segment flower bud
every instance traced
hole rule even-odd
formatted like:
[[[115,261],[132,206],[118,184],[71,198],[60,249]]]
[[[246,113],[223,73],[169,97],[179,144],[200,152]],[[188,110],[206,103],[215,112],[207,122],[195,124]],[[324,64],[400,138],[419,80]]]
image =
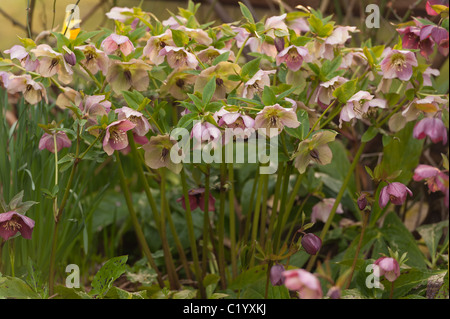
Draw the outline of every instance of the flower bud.
[[[280,264],[276,264],[272,266],[270,270],[270,280],[273,286],[279,286],[283,284],[284,282],[284,278],[282,275],[282,274],[285,270],[284,266]]]
[[[65,61],[70,65],[73,66],[76,64],[76,57],[74,53],[72,52],[68,53],[65,53],[64,56]]]
[[[277,52],[282,52],[280,51],[284,50],[285,42],[284,38],[276,37],[274,40],[274,44],[277,50]]]
[[[331,299],[340,299],[341,295],[341,291],[339,287],[335,286],[334,286],[330,288],[327,294],[327,296]]]
[[[368,196],[364,193],[362,193],[359,197],[357,201],[357,204],[359,208],[361,211],[365,209],[368,204],[367,197]]]
[[[302,246],[308,254],[313,255],[317,254],[317,253],[320,249],[322,245],[322,240],[317,236],[311,233],[307,233],[309,234],[304,235],[301,241]]]

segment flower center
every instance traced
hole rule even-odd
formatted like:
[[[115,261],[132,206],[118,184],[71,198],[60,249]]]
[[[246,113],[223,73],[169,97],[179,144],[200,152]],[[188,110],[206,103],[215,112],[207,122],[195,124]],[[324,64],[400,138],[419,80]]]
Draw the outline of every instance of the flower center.
[[[401,54],[394,54],[391,59],[393,67],[398,71],[401,71],[406,65],[405,57]]]
[[[110,128],[110,133],[111,139],[112,139],[114,144],[118,144],[124,141],[127,133],[115,127],[111,127],[113,128]]]
[[[17,222],[17,217],[15,216],[13,216],[11,220],[7,221],[3,224],[3,228],[8,231],[17,231],[21,229],[22,227],[22,225],[21,224]]]
[[[165,148],[163,148],[161,152],[160,160],[161,162],[165,162],[167,158],[167,157],[169,154],[169,149]]]
[[[398,199],[397,198],[397,197],[391,194],[390,196],[389,194],[390,201],[393,202]]]
[[[183,79],[180,78],[176,80],[176,86],[180,87],[178,88],[183,88],[184,84],[185,83]]]
[[[57,58],[53,58],[51,61],[51,63],[49,67],[49,70],[51,70],[58,65],[59,61]]]

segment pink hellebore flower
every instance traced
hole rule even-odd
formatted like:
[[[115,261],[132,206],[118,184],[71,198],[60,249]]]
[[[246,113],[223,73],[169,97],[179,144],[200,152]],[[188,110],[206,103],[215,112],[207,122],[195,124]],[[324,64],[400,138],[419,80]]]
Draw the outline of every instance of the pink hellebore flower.
[[[191,211],[196,210],[194,209],[199,208],[203,211],[204,211],[205,205],[205,195],[204,197],[205,189],[203,188],[198,188],[196,189],[191,189],[188,193],[189,204]],[[209,193],[208,207],[208,211],[215,211],[215,198],[211,195],[213,194]],[[186,209],[185,201],[184,196],[176,200],[181,203],[184,209]]]
[[[114,111],[118,114],[118,120],[126,119],[130,121],[136,125],[134,129],[133,129],[136,134],[140,136],[144,136],[149,131],[151,127],[147,119],[142,113],[135,110],[131,108],[127,107],[123,107]]]
[[[214,116],[219,126],[233,129],[233,137],[239,138],[243,139],[248,138],[253,134],[254,130],[253,128],[255,123],[255,120],[249,116],[241,113],[237,111],[233,112],[229,111],[223,108],[214,114]],[[228,142],[229,135],[228,137],[226,130],[224,140],[224,144]]]
[[[426,58],[433,53],[434,42],[429,35],[425,35],[424,33],[428,28],[423,26],[420,28],[416,26],[408,26],[397,30],[400,34],[403,34],[402,43],[403,48],[408,49],[419,49],[422,56]]]
[[[166,56],[168,63],[171,68],[176,69],[180,68],[187,67],[191,69],[195,69],[198,65],[198,61],[195,56],[195,55],[187,51],[183,48],[171,46],[165,46],[159,53],[160,56]]]
[[[56,149],[58,153],[62,148],[68,148],[71,146],[71,142],[69,138],[67,136],[65,132],[61,131],[57,131],[54,135],[46,133],[44,133],[40,140],[39,145],[39,150],[47,149],[48,150],[53,153],[55,153],[55,138],[56,140]]]
[[[25,74],[21,75],[14,75],[10,76],[8,80],[8,84],[7,88],[8,92],[13,94],[19,92],[23,93],[25,100],[30,104],[36,104],[42,100],[42,98],[48,103],[47,95],[46,90],[43,84],[39,82],[34,81],[29,74]]]
[[[420,36],[420,40],[424,42],[427,41],[431,43],[430,53],[430,55],[433,51],[432,45],[435,43],[438,45],[438,49],[442,55],[447,56],[449,52],[449,32],[445,28],[432,25],[426,25],[421,28]]]
[[[158,65],[164,62],[164,55],[160,55],[160,51],[167,46],[175,46],[172,37],[172,33],[170,29],[167,29],[164,33],[155,36],[151,36],[148,40],[146,45],[143,50],[143,55],[148,57],[153,64]]]
[[[299,295],[301,299],[321,299],[323,294],[321,286],[319,281],[316,276],[305,270],[301,269],[297,269],[293,270],[290,270],[283,272],[283,276],[285,279],[284,283],[287,289],[292,290],[298,291]]]
[[[345,44],[346,41],[352,37],[349,33],[350,32],[356,32],[358,31],[356,27],[352,26],[337,26],[333,31],[331,35],[325,40],[325,44],[332,45],[332,46],[341,45]]]
[[[449,7],[448,6],[448,0],[447,2],[440,0],[428,0],[426,3],[426,10],[428,14],[432,16],[435,16],[440,15],[431,7],[434,5],[441,5]],[[447,4],[444,4],[445,3]]]
[[[394,78],[398,78],[403,81],[408,81],[411,77],[413,73],[412,66],[417,67],[418,65],[414,52],[403,50],[395,50],[388,48],[385,52],[385,56],[380,65],[381,66],[383,78],[390,79]]]
[[[261,111],[257,113],[255,120],[255,128],[265,130],[259,130],[261,133],[271,138],[272,137],[280,134],[284,127],[285,126],[292,128],[297,128],[300,124],[295,113],[292,108],[285,108],[278,104],[269,106],[265,106]]]
[[[258,94],[263,92],[265,86],[270,86],[270,79],[269,75],[271,74],[275,74],[277,70],[258,70],[253,76],[253,77],[244,84],[244,87],[242,95],[245,99],[246,98],[252,99],[255,94]]]
[[[191,137],[194,137],[197,142],[198,143],[194,143],[194,148],[200,147],[202,143],[210,143],[213,148],[218,147],[222,140],[222,135],[220,129],[208,122],[195,121],[191,133]]]
[[[294,72],[299,70],[304,60],[306,62],[311,62],[312,60],[311,56],[309,55],[308,50],[304,47],[291,45],[280,52],[276,57],[276,63],[278,66],[282,63],[285,62],[288,68]]]
[[[346,78],[340,76],[336,76],[329,80],[329,81],[321,83],[318,88],[316,95],[315,101],[322,109],[326,109],[335,98],[333,95],[333,91],[338,87],[348,81]]]
[[[56,74],[58,74],[58,79],[64,84],[69,84],[72,80],[73,71],[65,60],[63,54],[55,51],[47,44],[39,44],[35,49],[30,50],[39,60],[39,64],[36,70],[36,72],[40,74],[44,77],[51,77]]]
[[[385,276],[385,277],[388,281],[393,282],[400,276],[400,268],[398,263],[394,258],[386,257],[381,257],[374,262],[374,265],[378,266],[379,274],[381,276]]]
[[[38,66],[39,62],[38,60],[33,61],[30,56],[26,49],[23,46],[19,45],[15,45],[8,50],[3,51],[6,52],[4,53],[10,54],[11,59],[18,59],[21,63],[22,66],[28,71],[34,72]]]
[[[105,95],[95,95],[91,96],[86,96],[83,103],[80,103],[79,107],[82,112],[83,117],[87,119],[90,125],[94,125],[98,124],[97,117],[101,117],[108,114],[111,108],[111,102],[105,99]]]
[[[137,125],[128,120],[124,119],[122,120],[116,121],[107,126],[105,136],[103,140],[103,149],[108,155],[112,155],[115,150],[121,150],[125,149],[128,145],[128,138],[126,132],[134,128]]]
[[[449,186],[449,176],[444,173],[437,168],[429,165],[419,164],[416,169],[415,168],[413,179],[416,181],[426,180],[426,184],[427,184],[430,192],[435,192],[439,190],[444,193],[448,190]]]
[[[233,61],[235,60],[235,56],[233,51],[228,50],[224,49],[218,49],[211,46],[209,46],[209,47],[205,49],[198,52],[197,56],[201,62],[208,64],[212,64],[215,58],[216,58],[222,54],[229,52],[229,55],[227,61]]]
[[[362,119],[368,112],[370,107],[386,108],[386,100],[376,98],[368,92],[366,91],[359,91],[349,99],[346,104],[342,109],[340,115],[340,127],[342,126],[342,122],[349,122],[354,118],[358,119]]]
[[[333,198],[325,198],[320,202],[314,205],[312,209],[311,220],[314,224],[315,223],[319,220],[323,222],[324,223],[326,223],[331,212],[331,210],[335,203],[335,199]],[[343,209],[341,203],[339,203],[337,207],[336,212],[337,214],[341,214],[343,213]]]
[[[109,63],[109,59],[106,53],[98,49],[93,45],[87,45],[75,47],[75,49],[78,49],[82,51],[85,57],[84,59],[79,62],[86,67],[92,74],[97,74],[99,70],[105,75],[107,74]]]
[[[274,39],[275,35],[275,34],[274,30],[280,30],[286,32],[287,35],[288,33],[288,28],[285,22],[284,21],[287,15],[288,14],[283,14],[279,16],[273,16],[266,19],[265,26],[266,34]]]
[[[5,241],[16,234],[18,232],[20,232],[22,236],[26,239],[31,239],[33,229],[35,225],[35,221],[30,218],[18,213],[14,211],[2,213],[0,215],[0,235]]]
[[[111,34],[102,41],[101,46],[107,55],[114,54],[119,50],[123,53],[124,56],[126,56],[133,52],[135,49],[133,44],[128,37],[123,35]]]
[[[413,134],[414,138],[419,139],[424,139],[427,135],[433,143],[437,143],[441,141],[444,146],[447,142],[447,131],[445,126],[442,120],[435,117],[431,118],[427,117],[417,122],[413,130]]]
[[[169,26],[169,29],[176,29],[181,26],[187,23],[187,19],[181,16],[177,15],[176,18],[176,19],[172,16],[162,22],[163,26],[165,27]],[[181,22],[182,24],[178,23]]]
[[[379,198],[379,205],[382,209],[387,205],[389,201],[396,205],[401,205],[405,202],[407,195],[414,196],[411,190],[403,184],[398,182],[394,182],[390,183],[381,190]]]
[[[166,135],[159,135],[151,137],[149,142],[143,146],[145,153],[145,162],[150,168],[155,169],[166,167],[175,173],[179,174],[182,168],[182,163],[174,163],[171,158],[171,154],[172,148],[177,142],[171,139],[169,135],[165,134]]]
[[[110,19],[112,19],[123,23],[128,19],[132,17],[131,15],[122,14],[124,13],[128,13],[132,14],[133,13],[133,9],[126,7],[112,7],[110,11],[106,13],[106,16]]]

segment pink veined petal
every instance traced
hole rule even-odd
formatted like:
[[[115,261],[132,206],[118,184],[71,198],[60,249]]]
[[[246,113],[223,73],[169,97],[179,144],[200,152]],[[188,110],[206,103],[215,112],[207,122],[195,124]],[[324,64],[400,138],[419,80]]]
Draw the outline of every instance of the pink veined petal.
[[[300,122],[298,121],[297,116],[293,111],[282,111],[280,115],[280,119],[282,124],[288,127],[293,128],[300,126]]]
[[[419,181],[425,179],[427,179],[431,177],[435,177],[440,171],[435,167],[429,165],[421,164],[415,168],[413,179],[416,181]]]
[[[222,118],[224,122],[228,125],[232,124],[233,123],[240,117],[240,113],[236,112],[232,113],[228,113],[223,115]]]
[[[255,120],[249,116],[247,115],[242,115],[242,117],[245,127],[249,128],[253,128],[255,124]]]
[[[381,190],[379,198],[379,206],[382,208],[384,208],[387,204],[389,201],[389,195],[387,190],[387,186]]]
[[[408,81],[411,77],[413,73],[412,66],[408,64],[400,71],[397,71],[397,75],[400,80],[404,81]]]

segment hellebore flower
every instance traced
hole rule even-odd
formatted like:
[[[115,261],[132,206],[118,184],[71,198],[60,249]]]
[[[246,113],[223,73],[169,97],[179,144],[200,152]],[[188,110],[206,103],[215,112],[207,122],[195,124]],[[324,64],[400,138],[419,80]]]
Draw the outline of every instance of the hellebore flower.
[[[172,147],[176,144],[176,141],[171,139],[169,135],[165,134],[166,135],[159,135],[151,137],[149,142],[142,147],[145,152],[145,162],[149,167],[153,169],[157,169],[165,167],[177,174],[181,171],[182,167],[182,163],[175,164],[171,159],[170,155]]]
[[[434,10],[432,6],[436,5],[447,6],[448,8],[448,0],[446,4],[445,3],[444,5],[445,1],[437,0],[428,0],[426,3],[426,10],[428,14],[432,16],[436,16],[440,14]]]
[[[411,77],[413,73],[412,66],[419,66],[415,56],[414,52],[403,50],[395,50],[388,48],[385,52],[385,56],[380,65],[381,66],[383,78],[390,79],[394,78],[398,78],[403,81],[408,81]]]
[[[331,212],[331,210],[335,203],[335,199],[333,198],[325,198],[320,202],[314,205],[312,209],[311,220],[314,224],[317,220],[323,221],[321,222],[326,223]],[[343,209],[341,203],[338,204],[338,205],[335,213],[339,214],[343,214]]]
[[[73,70],[71,69],[61,53],[54,51],[49,45],[45,44],[39,44],[35,49],[30,50],[39,60],[39,64],[36,70],[36,72],[40,74],[44,77],[51,77],[56,74],[58,74],[58,78],[61,82],[65,84],[69,84],[72,80]]]
[[[11,59],[18,59],[21,63],[22,67],[23,67],[28,71],[34,72],[38,66],[39,62],[38,60],[33,61],[30,56],[28,51],[23,46],[19,45],[15,45],[10,49],[3,51],[8,54],[10,54]]]
[[[103,149],[108,155],[112,155],[115,150],[121,150],[125,149],[128,145],[129,141],[128,142],[128,137],[126,132],[133,129],[137,125],[128,120],[124,119],[122,120],[116,121],[112,123],[107,126],[105,135],[103,141]]]
[[[117,51],[121,51],[124,56],[126,56],[133,52],[135,49],[133,44],[128,37],[123,35],[111,34],[102,41],[101,46],[105,53],[109,55],[112,54],[116,54]]]
[[[172,16],[162,22],[163,26],[165,27],[169,26],[169,29],[176,29],[181,26],[186,24],[187,23],[187,19],[181,16],[177,15],[176,18],[176,19]],[[182,24],[178,23],[181,22]]]
[[[191,211],[196,210],[194,209],[199,208],[203,211],[204,211],[205,205],[205,195],[204,197],[205,189],[203,188],[196,188],[198,189],[193,189],[189,190],[188,195],[189,202]],[[211,195],[213,194],[209,193],[208,207],[208,211],[215,211],[215,198]],[[184,196],[176,200],[181,203],[184,209],[186,209],[185,201]]]
[[[388,281],[393,282],[400,276],[400,268],[398,263],[394,258],[386,257],[382,257],[378,259],[374,262],[374,266],[378,266],[380,276],[385,276],[385,277]]]
[[[334,77],[328,81],[321,83],[318,88],[315,99],[315,101],[322,109],[326,109],[331,103],[335,98],[333,95],[334,90],[341,85],[348,81],[348,80],[343,77],[339,76],[335,76],[337,77]]]
[[[8,80],[8,84],[7,88],[8,92],[13,94],[19,92],[23,93],[25,100],[30,104],[36,104],[42,100],[42,97],[48,103],[47,95],[46,90],[43,84],[39,82],[34,81],[29,74],[18,75],[18,76],[14,75],[10,76]]]
[[[133,130],[136,134],[140,136],[144,136],[149,131],[151,127],[147,119],[142,113],[135,110],[131,108],[127,107],[123,107],[114,111],[118,114],[118,120],[126,119],[130,121],[134,124],[136,125]]]
[[[105,99],[105,95],[94,95],[92,96],[86,96],[83,102],[79,104],[79,107],[82,112],[84,118],[88,120],[89,125],[98,125],[97,117],[101,117],[109,113],[112,105],[111,102]]]
[[[253,77],[244,84],[244,87],[242,95],[245,99],[246,98],[252,99],[255,94],[259,94],[263,92],[265,86],[270,86],[270,79],[269,75],[271,74],[275,74],[277,70],[271,70],[267,71],[263,70],[258,70],[253,76]]]
[[[299,35],[303,32],[307,32],[310,31],[309,25],[305,18],[300,18],[302,17],[287,21],[287,24],[290,29],[294,30],[297,35]]]
[[[131,15],[124,14],[124,13],[128,13],[132,14],[133,13],[133,9],[126,7],[112,7],[110,11],[106,13],[106,16],[110,19],[111,19],[124,23],[127,19],[131,18]]]
[[[276,264],[272,266],[270,270],[270,280],[272,285],[275,286],[279,286],[283,285],[284,281],[283,272],[285,272],[285,267],[282,265],[280,264]]]
[[[92,74],[96,75],[100,69],[105,76],[108,70],[109,63],[109,59],[106,53],[98,49],[93,45],[85,45],[83,46],[79,46],[74,48],[82,51],[86,59],[81,60],[80,63],[86,67]]]
[[[172,33],[170,29],[167,29],[163,34],[152,36],[148,39],[147,43],[143,50],[143,55],[148,57],[153,64],[158,65],[164,62],[165,56],[160,55],[160,51],[167,46],[175,46],[172,37]]]
[[[320,249],[322,245],[322,241],[319,237],[314,234],[310,233],[304,235],[301,241],[302,246],[308,254],[312,255],[316,255],[317,253]]]
[[[299,170],[300,174],[303,174],[311,161],[313,161],[321,165],[326,165],[331,163],[332,158],[332,154],[331,150],[327,144],[335,140],[335,137],[337,133],[329,131],[322,131],[315,134],[310,138],[303,140],[299,145],[296,151],[293,155],[294,162],[294,166]]]
[[[275,30],[280,31],[284,31],[287,35],[289,31],[287,26],[285,22],[284,21],[287,15],[288,14],[283,14],[279,16],[274,16],[267,18],[265,22],[265,26],[266,34],[274,39],[275,35]]]
[[[265,106],[261,111],[257,113],[255,120],[255,129],[264,129],[259,131],[270,138],[279,134],[280,134],[284,127],[285,126],[292,128],[297,128],[300,124],[297,118],[297,114],[293,110],[292,108],[285,108],[278,104],[269,106]],[[270,130],[275,129],[277,130]]]
[[[189,39],[194,40],[198,44],[209,46],[213,43],[212,39],[207,35],[209,34],[202,29],[196,29],[188,28],[184,26],[180,26],[176,29],[182,31],[187,35]]]
[[[195,121],[190,135],[198,142],[194,144],[194,149],[200,148],[202,143],[210,144],[211,148],[215,148],[221,144],[221,140],[222,136],[220,129],[208,122]]]
[[[230,128],[234,129],[233,133],[235,137],[244,139],[249,137],[253,134],[254,130],[253,128],[255,124],[255,120],[249,116],[241,113],[238,111],[229,111],[224,107],[214,114],[214,119],[215,117],[219,126],[224,127]],[[225,138],[228,138],[227,133],[225,133]]]
[[[444,173],[437,168],[429,165],[420,164],[416,168],[414,172],[414,176],[413,177],[414,181],[418,181],[425,180],[430,192],[435,192],[439,190],[445,193],[449,186],[449,176]]]
[[[229,55],[227,60],[231,61],[235,61],[235,56],[233,51],[231,51],[224,49],[218,49],[211,46],[207,48],[198,52],[196,56],[200,59],[199,60],[206,64],[212,64],[215,58],[216,58],[222,54],[229,52]]]
[[[186,67],[190,69],[194,69],[198,66],[198,61],[194,54],[191,53],[180,47],[169,46],[165,46],[164,48],[160,50],[159,55],[167,57],[167,61],[170,67],[174,69],[177,69]]]
[[[403,184],[398,182],[394,182],[390,183],[381,190],[379,198],[379,205],[382,209],[386,206],[389,201],[396,205],[401,205],[405,202],[407,195],[414,196],[411,190]]]
[[[334,46],[339,45],[344,45],[347,40],[351,38],[351,36],[348,32],[358,32],[357,28],[353,26],[339,26],[335,28],[330,36],[326,38],[325,43],[326,44]]]
[[[301,269],[296,269],[294,270],[290,270],[283,272],[284,284],[288,290],[293,290],[298,291],[299,295],[301,299],[322,299],[322,289],[319,281],[316,276],[305,270]]]
[[[203,89],[208,82],[215,76],[216,82],[216,91],[214,92],[213,99],[214,100],[224,99],[229,92],[236,88],[237,82],[228,79],[229,76],[232,75],[240,74],[241,69],[238,64],[229,62],[223,61],[214,66],[209,67],[201,71],[196,80],[194,87],[194,91],[203,92]],[[240,94],[239,88],[237,93]]]
[[[110,84],[114,92],[118,93],[129,90],[131,87],[138,91],[143,91],[147,89],[149,84],[149,76],[147,71],[151,70],[151,66],[140,60],[136,59],[132,59],[128,62],[119,62],[117,61],[110,65],[106,79]]]
[[[437,143],[441,141],[444,146],[447,142],[447,131],[445,126],[442,120],[435,117],[431,118],[427,117],[417,122],[413,130],[413,137],[417,139],[424,139],[427,135],[433,143]]]
[[[62,148],[69,148],[71,145],[71,141],[67,136],[65,132],[61,131],[57,131],[56,133],[52,134],[44,133],[40,140],[39,145],[39,150],[47,149],[48,150],[53,153],[55,153],[55,138],[56,140],[56,148],[58,153]]]
[[[161,85],[160,90],[161,95],[169,94],[176,99],[180,100],[184,100],[188,97],[187,93],[191,93],[193,91],[193,87],[196,79],[196,75],[189,73],[183,72],[187,69],[179,69],[171,72],[168,76],[166,81]]]
[[[18,232],[26,239],[31,239],[33,229],[35,225],[35,221],[28,217],[24,215],[18,213],[14,211],[2,213],[0,215],[0,235],[5,241],[16,234]]]
[[[56,100],[56,104],[59,108],[64,109],[73,105],[78,106],[82,103],[82,98],[80,92],[77,91],[69,87],[64,87],[61,92],[58,96]]]
[[[309,55],[308,50],[304,47],[291,45],[280,52],[276,57],[276,62],[277,66],[284,62],[285,62],[288,68],[294,72],[299,70],[304,60],[306,62],[311,62],[312,60],[311,56]]]
[[[366,91],[359,91],[351,97],[344,106],[341,111],[340,116],[340,127],[342,126],[342,122],[350,122],[353,118],[359,119],[363,119],[363,117],[367,115],[370,107],[386,108],[386,100],[376,98],[368,92]]]
[[[419,49],[422,56],[428,59],[428,56],[433,53],[434,41],[428,36],[431,34],[427,34],[428,26],[417,27],[415,26],[408,26],[397,30],[400,34],[403,34],[402,43],[403,48],[408,49]],[[431,28],[429,31],[431,32]]]

